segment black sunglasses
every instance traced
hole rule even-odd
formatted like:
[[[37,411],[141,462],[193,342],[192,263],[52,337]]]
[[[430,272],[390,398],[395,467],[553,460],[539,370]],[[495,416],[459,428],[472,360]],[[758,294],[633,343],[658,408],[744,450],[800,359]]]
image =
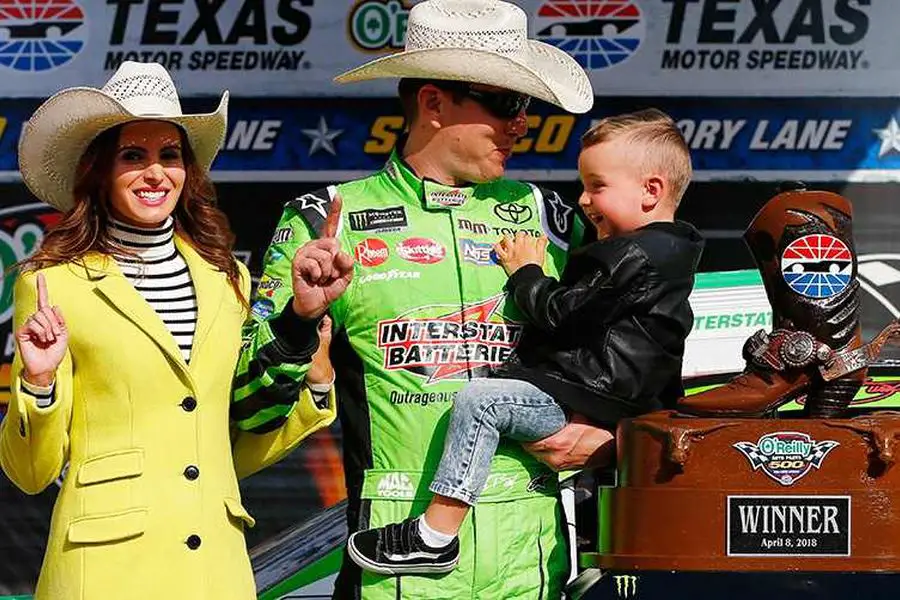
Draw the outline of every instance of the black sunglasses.
[[[498,92],[485,91],[473,88],[471,84],[464,82],[441,81],[434,84],[444,90],[456,92],[475,101],[482,106],[495,117],[502,119],[512,119],[518,116],[522,111],[527,109],[532,98],[525,94],[510,91]]]

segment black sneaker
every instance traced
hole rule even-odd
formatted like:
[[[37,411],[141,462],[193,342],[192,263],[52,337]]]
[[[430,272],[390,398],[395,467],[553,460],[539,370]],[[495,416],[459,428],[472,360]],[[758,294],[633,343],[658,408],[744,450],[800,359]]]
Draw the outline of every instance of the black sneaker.
[[[419,535],[417,519],[408,519],[400,523],[390,524],[383,527],[357,532],[350,536],[347,545],[349,557],[363,569],[384,575],[428,574],[449,572],[455,568],[459,559],[459,542],[457,537],[445,547],[434,548],[427,545]]]

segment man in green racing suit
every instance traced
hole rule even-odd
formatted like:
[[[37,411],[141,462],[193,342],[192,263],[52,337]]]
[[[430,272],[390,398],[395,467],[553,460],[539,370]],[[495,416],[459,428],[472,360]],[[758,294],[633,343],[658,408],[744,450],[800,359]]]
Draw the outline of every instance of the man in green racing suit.
[[[299,265],[312,244],[329,242],[355,257],[352,281],[328,309],[336,331],[332,349],[343,436],[350,531],[398,521],[425,510],[431,476],[441,454],[451,401],[464,382],[508,358],[522,331],[522,317],[503,291],[507,277],[492,253],[492,244],[505,234],[546,235],[549,240],[546,273],[559,276],[569,248],[579,242],[583,229],[575,208],[556,194],[533,185],[501,178],[513,145],[526,131],[525,110],[531,95],[582,113],[594,101],[582,69],[573,67],[550,82],[553,92],[526,80],[508,83],[505,88],[490,83],[499,79],[471,77],[475,84],[446,80],[402,79],[399,88],[410,129],[383,169],[369,177],[309,193],[287,203],[268,250],[238,371],[233,414],[243,429],[266,432],[283,421],[295,402],[306,365],[290,364],[290,358],[308,356],[314,348],[315,317],[326,307],[297,311],[297,299],[305,299],[311,288]],[[335,598],[559,599],[568,573],[568,549],[564,534],[555,473],[516,444],[502,444],[494,461],[488,486],[460,532],[462,553],[458,569],[444,577],[385,577],[360,571],[346,559],[336,585]],[[547,451],[570,456],[575,463],[592,451],[589,425],[570,425]],[[475,1],[428,0],[415,6],[408,22],[411,32],[430,4],[457,5],[476,11],[484,27],[492,23]],[[342,208],[333,241],[320,239],[335,197]],[[491,11],[507,3],[483,1]]]

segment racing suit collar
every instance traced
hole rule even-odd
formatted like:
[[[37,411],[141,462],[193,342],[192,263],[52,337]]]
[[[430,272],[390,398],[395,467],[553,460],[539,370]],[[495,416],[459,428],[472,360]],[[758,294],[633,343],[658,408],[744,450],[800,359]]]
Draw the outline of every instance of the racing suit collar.
[[[406,140],[405,135],[398,142],[392,151],[385,168],[392,180],[406,192],[402,197],[419,199],[423,208],[440,210],[453,209],[465,209],[476,194],[477,186],[473,184],[458,186],[452,186],[443,184],[428,178],[420,178],[398,152],[398,148],[402,148]]]

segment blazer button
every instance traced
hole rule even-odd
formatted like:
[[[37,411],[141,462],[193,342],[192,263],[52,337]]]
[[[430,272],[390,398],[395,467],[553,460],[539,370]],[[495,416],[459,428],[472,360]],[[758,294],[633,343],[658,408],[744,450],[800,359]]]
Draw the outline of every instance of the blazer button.
[[[184,473],[185,478],[191,481],[195,480],[200,476],[199,468],[193,465],[189,465],[189,466],[185,468]]]
[[[195,534],[192,534],[187,538],[186,543],[189,549],[194,550],[198,549],[201,544],[201,537]]]
[[[181,403],[181,407],[187,412],[191,412],[195,410],[197,403],[194,398],[189,396],[185,398]]]

